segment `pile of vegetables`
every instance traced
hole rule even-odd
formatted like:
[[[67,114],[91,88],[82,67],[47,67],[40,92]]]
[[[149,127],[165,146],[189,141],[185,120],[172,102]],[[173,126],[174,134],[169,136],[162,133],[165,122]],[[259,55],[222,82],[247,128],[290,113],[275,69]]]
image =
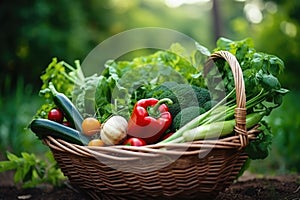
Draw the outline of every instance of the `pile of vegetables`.
[[[41,139],[49,135],[58,138],[80,145],[100,146],[111,145],[126,145],[143,146],[149,144],[157,144],[190,142],[201,139],[225,137],[232,134],[235,125],[234,110],[236,106],[236,100],[234,80],[229,65],[221,59],[215,61],[216,70],[207,71],[203,66],[204,62],[211,53],[205,47],[195,44],[196,50],[189,56],[183,56],[185,49],[178,44],[173,44],[168,51],[158,51],[150,55],[137,57],[130,61],[120,61],[110,60],[106,62],[104,71],[84,78],[79,61],[75,61],[75,67],[54,58],[41,77],[43,84],[40,93],[45,99],[45,104],[41,106],[30,126],[32,131]],[[217,42],[217,47],[212,51],[226,50],[235,55],[243,71],[247,99],[246,104],[247,111],[246,122],[247,129],[259,124],[261,131],[256,140],[252,141],[246,148],[250,157],[254,159],[267,157],[272,139],[270,128],[262,118],[269,115],[273,109],[281,105],[283,95],[289,92],[282,87],[277,77],[284,69],[284,64],[282,60],[274,55],[258,52],[254,49],[252,40],[248,38],[240,41],[233,41],[221,37]]]

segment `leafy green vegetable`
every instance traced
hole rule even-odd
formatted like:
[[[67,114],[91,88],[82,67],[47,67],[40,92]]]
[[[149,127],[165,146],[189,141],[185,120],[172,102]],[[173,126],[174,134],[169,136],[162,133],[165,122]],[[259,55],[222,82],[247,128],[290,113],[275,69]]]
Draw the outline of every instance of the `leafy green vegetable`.
[[[52,62],[49,64],[44,73],[40,77],[43,83],[41,90],[47,89],[49,85],[49,82],[52,82],[59,92],[62,92],[69,97],[73,96],[72,95],[72,92],[74,88],[74,84],[76,84],[80,85],[84,83],[84,77],[80,66],[79,61],[75,61],[76,66],[75,68],[71,66],[67,63],[63,61],[57,62],[57,58],[53,58]],[[50,98],[50,94],[46,91],[45,93],[41,93],[42,95],[46,95],[46,97]]]
[[[41,160],[37,158],[34,154],[30,154],[25,152],[21,153],[21,156],[19,157],[11,153],[7,152],[7,156],[8,160],[4,161],[0,161],[0,172],[11,170],[15,170],[14,179],[14,183],[21,183],[24,188],[31,187],[35,187],[43,183],[49,183],[55,186],[60,186],[66,178],[58,167],[50,151],[45,155],[46,160]]]
[[[271,147],[273,136],[273,135],[271,132],[270,126],[265,122],[267,121],[261,121],[260,124],[261,125],[259,129],[262,132],[257,136],[256,140],[250,142],[248,146],[245,149],[246,153],[248,154],[251,159],[262,159],[266,158],[269,154],[270,149]]]
[[[251,39],[248,38],[240,41],[234,41],[224,38],[220,38],[217,42],[217,48],[213,51],[225,50],[230,52],[235,55],[242,69],[244,77],[245,86],[247,101],[246,100],[247,116],[257,113],[263,113],[263,116],[269,115],[273,109],[281,105],[282,101],[282,96],[289,91],[281,87],[281,85],[277,77],[284,69],[284,64],[282,60],[275,56],[257,52],[253,47],[253,43]],[[233,76],[229,64],[222,59],[218,59],[215,63],[218,69],[218,73],[214,69],[208,78],[208,71],[203,71],[207,78],[207,84],[213,86],[216,91],[222,91],[225,87],[225,91],[228,95],[222,99],[209,110],[195,118],[175,132],[173,135],[159,143],[182,142],[186,141],[182,135],[189,131],[195,135],[203,137],[205,134],[199,131],[210,126],[206,126],[222,122],[228,124],[234,117],[234,111],[236,107],[236,96],[234,95],[235,87]],[[268,154],[272,139],[272,135],[268,126],[265,122],[261,121],[261,127],[263,131],[258,135],[257,140],[251,142],[247,148],[247,152],[252,159],[264,159]],[[217,110],[223,105],[227,107],[222,111]],[[221,131],[223,127],[213,127]],[[205,129],[208,135],[211,132]]]
[[[263,90],[263,93],[260,95],[266,95],[265,99],[279,106],[280,101],[277,101],[278,95],[283,94],[283,90],[277,77],[284,69],[284,62],[279,58],[275,56],[260,52],[256,51],[253,46],[253,42],[251,38],[247,38],[243,40],[239,41],[232,41],[228,39],[224,38],[219,38],[217,42],[217,48],[213,51],[225,50],[230,52],[235,55],[242,69],[244,77],[245,87],[247,98],[249,99],[258,94]],[[234,80],[232,74],[227,62],[221,61],[215,63],[216,64],[221,75],[225,86],[226,92],[231,91],[234,87]],[[213,85],[217,85],[217,83],[208,83]],[[285,94],[287,91],[285,89]]]
[[[77,60],[74,62],[76,67],[74,67],[63,61],[58,62],[57,58],[53,58],[52,62],[48,66],[45,71],[40,77],[43,83],[40,92],[40,96],[44,97],[45,101],[38,111],[35,117],[38,118],[46,118],[48,113],[55,105],[52,100],[52,95],[49,89],[49,83],[52,82],[58,92],[62,92],[69,98],[70,98],[83,117],[91,116],[95,114],[95,93],[100,77],[95,74],[88,77],[84,77],[79,61]]]
[[[95,93],[99,80],[100,82],[100,77],[96,74],[86,77],[81,85],[77,84],[74,85],[74,88],[72,94],[72,98],[71,96],[72,101],[78,110],[82,115],[85,118],[89,116],[93,116],[95,113],[95,104],[96,106],[95,99]]]
[[[51,93],[48,88],[50,82],[52,82],[57,90],[58,91],[63,93],[71,99],[75,84],[83,85],[84,81],[84,77],[80,66],[79,61],[75,61],[76,68],[63,61],[58,62],[57,58],[53,58],[51,63],[49,64],[44,73],[40,77],[43,83],[40,91],[40,95],[45,98],[45,103],[40,107],[35,116],[37,118],[46,118],[49,110],[55,106],[53,102]]]
[[[134,104],[140,99],[145,97],[154,87],[167,81],[174,81],[180,83],[189,83],[200,86],[205,86],[204,80],[200,78],[203,61],[208,56],[209,52],[206,48],[198,44],[196,50],[190,55],[186,55],[185,49],[180,44],[176,43],[171,46],[169,51],[158,51],[150,55],[137,57],[130,61],[119,61],[109,60],[106,62],[104,71],[99,75],[94,75],[87,77],[83,75],[79,61],[75,61],[75,67],[74,67],[63,61],[58,62],[55,57],[41,77],[43,83],[40,93],[45,99],[45,103],[40,108],[35,117],[46,118],[49,110],[55,106],[51,99],[51,95],[48,90],[48,86],[49,82],[53,82],[58,91],[63,93],[70,98],[80,112],[84,117],[96,114],[100,121],[105,121],[111,114],[118,114],[128,118]]]
[[[200,64],[196,67],[191,62],[192,58],[182,57],[174,52],[179,51],[180,55],[182,49],[178,44],[170,48],[173,52],[169,51],[158,51],[153,54],[146,56],[137,57],[130,61],[116,61],[110,60],[106,62],[105,69],[100,78],[95,94],[97,114],[98,118],[103,122],[110,114],[117,114],[129,119],[132,109],[137,100],[144,98],[156,87],[162,83],[171,81],[179,83],[193,83],[204,86],[204,81],[198,78],[199,70]]]

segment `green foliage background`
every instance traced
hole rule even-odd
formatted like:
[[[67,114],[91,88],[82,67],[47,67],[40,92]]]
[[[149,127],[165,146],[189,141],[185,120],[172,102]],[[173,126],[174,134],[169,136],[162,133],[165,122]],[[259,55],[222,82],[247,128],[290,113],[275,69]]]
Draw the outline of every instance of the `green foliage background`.
[[[286,65],[285,73],[281,75],[280,81],[290,92],[284,100],[284,105],[275,111],[268,120],[272,126],[275,134],[272,154],[265,160],[252,162],[252,170],[261,173],[280,173],[295,171],[299,172],[300,161],[297,145],[300,141],[300,116],[298,103],[300,87],[298,77],[300,73],[299,63],[300,57],[300,15],[298,11],[300,7],[300,1],[294,0],[287,1],[281,0],[247,0],[243,1],[225,0],[204,1],[193,5],[185,4],[179,7],[168,7],[164,0],[90,0],[84,1],[76,0],[72,1],[62,0],[58,1],[42,0],[15,1],[5,0],[0,2],[0,20],[1,24],[0,41],[0,151],[0,159],[4,159],[5,150],[18,154],[25,151],[43,154],[47,149],[26,127],[37,109],[41,103],[37,93],[41,85],[39,77],[54,56],[71,64],[76,59],[83,60],[92,49],[102,41],[120,32],[134,28],[147,27],[160,27],[174,29],[191,37],[210,49],[214,48],[216,36],[223,36],[233,40],[239,40],[248,37],[253,38],[256,49],[265,52],[276,55],[282,59]],[[253,23],[247,16],[245,7],[250,4],[258,6],[263,18],[259,23]],[[220,32],[215,32],[216,25],[213,20],[213,2],[218,4]]]

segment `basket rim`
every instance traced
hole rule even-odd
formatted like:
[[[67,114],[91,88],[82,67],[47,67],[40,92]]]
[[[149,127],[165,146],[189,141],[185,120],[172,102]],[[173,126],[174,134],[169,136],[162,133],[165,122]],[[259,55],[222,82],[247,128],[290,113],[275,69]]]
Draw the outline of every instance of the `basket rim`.
[[[85,157],[93,157],[97,156],[105,159],[109,159],[117,161],[129,161],[144,158],[158,157],[163,155],[168,156],[185,156],[198,155],[202,153],[206,153],[212,149],[240,149],[240,139],[238,135],[227,137],[220,139],[200,140],[192,142],[178,143],[171,143],[156,145],[157,144],[143,146],[139,147],[135,146],[120,145],[104,146],[83,146],[75,144],[70,143],[61,139],[57,139],[49,136],[43,140],[46,145],[55,150],[63,152],[67,152],[78,156]],[[247,133],[249,140],[256,140],[256,135],[260,132],[258,124],[250,130]]]

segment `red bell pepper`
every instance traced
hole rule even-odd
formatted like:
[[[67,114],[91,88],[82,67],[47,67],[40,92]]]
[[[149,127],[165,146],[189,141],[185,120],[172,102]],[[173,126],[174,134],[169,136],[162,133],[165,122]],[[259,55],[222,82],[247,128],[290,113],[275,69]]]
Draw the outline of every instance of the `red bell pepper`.
[[[128,122],[128,134],[133,137],[141,138],[145,140],[147,144],[151,144],[157,142],[162,135],[168,128],[172,122],[172,117],[168,110],[166,103],[171,104],[172,102],[170,99],[166,98],[159,100],[152,98],[147,99],[142,99],[138,101],[135,105],[130,119]]]

